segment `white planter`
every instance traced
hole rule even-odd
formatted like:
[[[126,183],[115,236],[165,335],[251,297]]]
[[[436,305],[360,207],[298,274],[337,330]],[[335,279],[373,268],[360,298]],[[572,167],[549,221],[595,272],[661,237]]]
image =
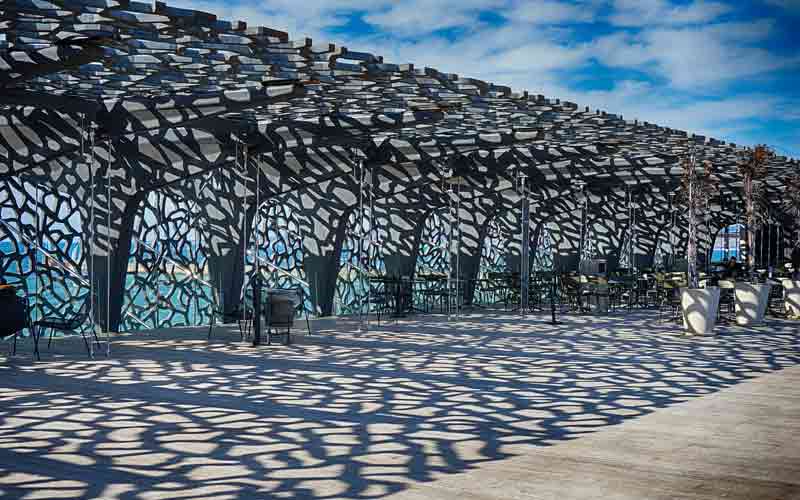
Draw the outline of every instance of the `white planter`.
[[[596,314],[609,314],[609,299],[608,295],[595,295],[595,305],[594,310]]]
[[[789,317],[800,318],[800,280],[793,280],[785,279],[783,282],[785,302],[785,311]]]
[[[735,286],[735,299],[736,321],[738,325],[747,326],[755,326],[763,324],[772,284],[768,283],[764,284],[754,284],[742,282],[737,282]]]
[[[718,312],[720,295],[720,289],[717,287],[710,287],[702,289],[697,289],[681,288],[681,304],[684,323],[687,333],[703,335],[713,334],[713,330],[716,324]]]

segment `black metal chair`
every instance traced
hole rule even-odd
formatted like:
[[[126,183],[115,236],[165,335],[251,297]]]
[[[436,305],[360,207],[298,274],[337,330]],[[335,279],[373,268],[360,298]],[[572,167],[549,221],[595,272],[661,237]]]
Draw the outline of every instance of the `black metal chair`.
[[[504,310],[508,310],[509,304],[513,306],[521,306],[521,300],[520,293],[521,281],[520,274],[515,272],[510,273],[503,273],[503,279],[504,281],[502,291],[504,306]]]
[[[380,323],[381,315],[392,310],[393,306],[392,304],[393,296],[385,279],[373,279],[371,278],[369,283],[370,289],[370,308],[376,312],[378,325]]]
[[[12,355],[16,353],[17,338],[22,330],[27,328],[33,337],[34,343],[34,352],[37,359],[40,359],[38,347],[38,338],[30,320],[30,305],[27,297],[18,296],[16,287],[8,285],[0,285],[0,316],[3,320],[0,326],[0,339],[5,339],[13,336],[13,340]]]
[[[305,318],[307,326],[308,332],[310,335],[312,332],[310,322],[307,309],[305,307],[305,303],[306,295],[302,287],[298,286],[295,289],[299,299],[298,303],[296,305],[296,310],[301,309],[305,314]]]
[[[580,286],[578,280],[573,276],[566,273],[562,275],[560,282],[561,290],[561,296],[566,298],[567,307],[569,311],[581,310]]]
[[[445,302],[449,294],[446,286],[447,282],[446,278],[442,276],[433,277],[429,276],[426,280],[426,288],[420,292],[422,298],[424,307],[426,312],[432,312],[438,300],[439,306],[440,312],[445,310]]]
[[[659,304],[658,307],[658,324],[662,323],[664,310],[669,311],[667,317],[668,320],[674,322],[679,322],[682,320],[681,305],[680,289],[678,286],[665,282],[663,286]]]
[[[551,292],[553,273],[548,271],[540,271],[532,273],[529,288],[529,304],[531,308],[538,309],[542,309]]]
[[[786,317],[785,308],[785,298],[784,287],[782,283],[779,282],[773,285],[770,292],[768,306],[768,313],[773,316],[779,318]]]
[[[88,322],[95,342],[99,348],[100,343],[94,324],[90,316],[91,301],[90,297],[86,297],[79,309],[72,314],[66,317],[45,317],[34,322],[33,326],[37,331],[36,340],[41,338],[43,333],[48,329],[50,330],[48,342],[48,349],[50,349],[55,331],[68,332],[74,332],[79,330],[85,344],[87,351],[87,355],[91,355],[91,350],[85,330],[80,328]]]
[[[616,278],[620,284],[617,297],[619,308],[626,307],[630,312],[637,303],[638,293],[638,283],[632,275],[623,275]]]
[[[723,323],[735,323],[735,285],[730,282],[723,281],[722,286],[720,286],[720,294],[718,314],[718,322]],[[718,287],[720,284],[718,281]]]
[[[296,287],[283,290],[273,290],[267,294],[268,299],[265,304],[267,336],[267,345],[271,344],[272,336],[286,335],[286,345],[291,344],[291,330],[294,325],[294,321],[299,309],[302,308],[305,313],[305,318],[309,333],[312,333],[307,311],[305,311],[304,302],[305,294],[302,287]],[[286,329],[285,334],[280,331],[284,328]],[[294,296],[296,300],[291,297]]]

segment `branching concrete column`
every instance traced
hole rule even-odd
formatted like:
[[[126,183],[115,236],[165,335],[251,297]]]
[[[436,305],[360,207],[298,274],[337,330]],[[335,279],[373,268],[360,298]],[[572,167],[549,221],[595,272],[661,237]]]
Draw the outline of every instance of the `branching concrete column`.
[[[383,255],[387,275],[394,276],[412,276],[414,273],[426,216],[427,212],[422,209],[392,207],[395,200],[390,199],[385,202],[381,202],[382,207],[376,210],[376,223],[381,239]]]

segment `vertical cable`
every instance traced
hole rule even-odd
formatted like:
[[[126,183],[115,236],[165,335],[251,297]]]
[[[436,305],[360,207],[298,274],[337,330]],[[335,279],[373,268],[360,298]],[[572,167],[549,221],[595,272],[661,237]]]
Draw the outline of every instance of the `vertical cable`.
[[[447,221],[448,226],[447,257],[448,268],[447,289],[447,299],[448,303],[447,308],[448,322],[451,318],[452,308],[452,288],[453,258],[452,254],[453,246],[453,210],[452,185],[443,180],[443,185],[446,183],[445,193],[447,197]]]
[[[741,214],[741,207],[739,202],[737,200],[736,205],[736,252],[737,260],[741,263],[741,233],[742,225],[740,224]]]
[[[456,319],[460,318],[461,307],[463,302],[463,286],[460,264],[461,228],[461,222],[460,218],[461,210],[461,183],[458,179],[455,190],[456,194],[456,208],[455,212],[456,234],[455,248],[456,254]]]
[[[578,258],[578,271],[580,274],[580,265],[583,260],[584,250],[585,244],[584,237],[584,223],[586,208],[586,203],[584,189],[584,185],[581,183],[579,183],[580,194],[578,200],[581,205],[580,210],[580,234]]]
[[[36,208],[35,221],[35,236],[33,248],[33,261],[36,290],[36,308],[40,313],[38,317],[44,317],[44,312],[42,311],[41,288],[41,281],[38,263],[39,255],[41,247],[42,237],[41,233],[42,229],[40,212],[41,212],[40,186],[38,181],[35,188],[35,204]]]
[[[250,228],[254,228],[252,240],[254,264],[254,269],[253,273],[254,279],[261,279],[260,237],[261,223],[260,176],[258,161],[257,158],[254,163],[255,181],[254,180],[255,192],[255,205],[254,222],[250,224]],[[249,167],[249,158],[247,158],[246,163]]]
[[[202,275],[200,272],[200,246],[198,226],[198,217],[194,216],[195,209],[186,215],[190,218],[190,230],[193,234],[193,239],[189,239],[195,243],[190,243],[190,253],[191,261],[189,264],[189,272],[191,273],[193,285],[198,289],[193,292],[194,304],[194,320],[190,323],[199,327],[200,325],[199,297],[204,283],[197,281],[197,275],[200,274],[202,280]],[[201,190],[195,193],[195,197],[199,198],[205,186],[206,182],[200,185]],[[195,202],[195,207],[197,206],[197,202]]]
[[[95,150],[95,142],[94,123],[89,123],[89,165],[91,194],[90,209],[90,308],[90,315],[92,334],[93,336],[95,332],[96,305],[95,294],[95,265],[96,243],[96,210],[95,212],[96,204],[95,200],[96,194],[96,186],[94,166],[95,166]],[[94,342],[89,342],[90,357],[94,358]]]
[[[374,249],[376,261],[380,249],[377,234],[374,235],[374,195],[372,171],[371,166],[367,166],[368,204],[368,228],[369,248]],[[366,328],[369,329],[369,315],[371,307],[371,289],[370,280],[372,269],[372,259],[368,251],[366,269],[367,281],[366,285],[367,293],[367,319]],[[413,294],[413,283],[411,293]],[[373,234],[375,239],[373,241]]]
[[[250,284],[246,282],[247,274],[247,241],[248,233],[247,228],[248,196],[247,188],[248,184],[248,174],[244,158],[244,146],[237,138],[236,147],[236,161],[240,169],[243,178],[244,192],[242,231],[241,237],[242,241],[242,257],[243,267],[242,271],[243,281],[242,289],[240,291],[240,298],[243,304],[246,300],[246,288]],[[246,322],[246,305],[242,307],[242,321]]]
[[[223,289],[223,285],[221,267],[221,255],[216,255],[218,262],[216,268],[216,276],[218,288],[217,299],[219,309],[225,310],[228,306],[227,302],[231,300],[230,293],[233,291],[229,289],[227,296]],[[217,169],[217,171],[211,175],[217,176],[218,184],[214,187],[222,193],[224,184],[224,175],[222,169]],[[211,225],[210,219],[206,219],[206,223],[208,224],[209,233],[211,232],[210,223]],[[214,306],[212,303],[210,316],[214,315]],[[217,244],[216,253],[221,254],[219,244]],[[212,300],[215,298],[212,289]],[[236,196],[230,196],[232,201]],[[208,241],[213,241],[210,237]],[[211,251],[216,251],[212,247]]]
[[[107,206],[106,229],[107,232],[106,239],[107,250],[106,263],[106,355],[110,356],[111,352],[110,337],[111,330],[110,317],[110,305],[111,295],[110,291],[111,277],[111,258],[112,254],[111,235],[111,212],[112,208],[111,197],[111,171],[114,158],[112,146],[112,141],[109,137],[107,144],[108,159],[106,173],[106,202]]]
[[[767,264],[770,280],[772,277],[772,250],[773,222],[771,216],[771,210],[768,214],[767,239]]]
[[[633,227],[634,223],[633,219],[634,215],[633,216],[632,192],[630,187],[628,185],[627,189],[628,221],[629,229],[627,254],[628,252],[628,265],[632,275],[634,274],[633,253]]]
[[[359,318],[358,331],[360,332],[364,330],[364,296],[363,292],[364,280],[363,272],[364,254],[364,180],[365,176],[364,172],[365,168],[363,159],[359,153],[357,163],[357,173],[359,181],[358,218],[357,224],[358,232],[357,264],[356,271],[358,275],[358,284],[362,289],[358,295]]]
[[[530,244],[530,217],[529,190],[527,184],[527,176],[522,172],[520,176],[521,198],[521,231],[520,290],[520,306],[522,317],[526,316],[530,301],[529,297],[530,293],[530,255],[531,251]]]
[[[710,231],[710,218],[711,220],[710,209],[711,209],[710,200],[708,196],[704,197],[705,203],[705,221],[706,241],[708,246],[705,253],[706,263],[705,270],[707,275],[709,275],[711,270],[710,263],[713,255],[713,251],[714,239]]]

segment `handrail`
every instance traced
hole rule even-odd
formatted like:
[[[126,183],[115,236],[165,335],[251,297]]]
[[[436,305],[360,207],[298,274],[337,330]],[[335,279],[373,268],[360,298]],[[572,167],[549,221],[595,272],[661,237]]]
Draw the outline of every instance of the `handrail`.
[[[258,261],[265,263],[273,271],[275,271],[282,275],[298,282],[302,285],[310,288],[310,284],[308,282],[277,266],[265,258],[261,256],[256,254],[255,257]],[[252,255],[253,253],[252,249],[248,249],[247,253]]]
[[[59,268],[72,276],[85,286],[91,286],[90,282],[77,272],[69,268],[58,260],[49,252],[41,247],[37,242],[33,241],[21,232],[19,232],[11,227],[11,226],[1,219],[0,218],[0,223],[6,228],[25,241],[29,245],[35,249],[40,251],[54,263]]]
[[[13,228],[7,223],[4,220],[0,219],[0,223],[7,229],[25,241],[28,245],[41,252],[57,267],[71,276],[81,284],[87,287],[91,287],[90,281],[77,272],[61,262],[55,256],[44,249],[36,242],[32,240],[23,233]],[[128,311],[124,313],[145,326],[147,326],[134,315]]]
[[[167,256],[165,251],[160,252],[154,247],[137,237],[132,236],[132,238],[136,243],[141,245],[159,255],[159,265],[161,260],[164,260],[182,270],[188,274],[194,280],[213,288],[213,285],[209,282],[196,276],[192,270]]]
[[[137,317],[132,313],[130,311],[126,311],[126,313],[124,313],[142,326],[149,329],[151,327],[148,325],[143,321]]]

